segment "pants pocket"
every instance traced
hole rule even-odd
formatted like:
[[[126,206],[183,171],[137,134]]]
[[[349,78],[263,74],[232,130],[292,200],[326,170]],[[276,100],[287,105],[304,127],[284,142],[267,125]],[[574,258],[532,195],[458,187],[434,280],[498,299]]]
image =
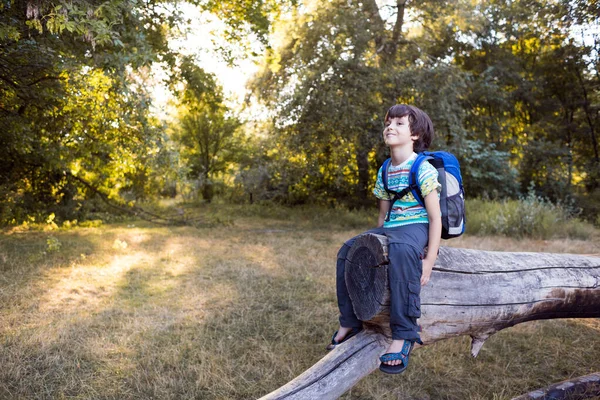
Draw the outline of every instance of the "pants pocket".
[[[420,294],[421,287],[420,282],[408,281],[408,308],[407,315],[414,318],[418,318],[421,317],[421,313]]]

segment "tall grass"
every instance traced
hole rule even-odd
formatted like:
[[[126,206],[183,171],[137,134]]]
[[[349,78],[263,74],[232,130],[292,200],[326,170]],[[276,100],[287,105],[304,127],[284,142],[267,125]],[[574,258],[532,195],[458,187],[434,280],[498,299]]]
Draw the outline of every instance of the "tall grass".
[[[471,199],[466,202],[467,228],[468,233],[478,235],[503,235],[518,238],[528,237],[537,239],[566,238],[588,240],[594,237],[597,232],[594,226],[573,216],[571,211],[559,204],[553,204],[532,194],[524,198],[516,200],[491,200]]]

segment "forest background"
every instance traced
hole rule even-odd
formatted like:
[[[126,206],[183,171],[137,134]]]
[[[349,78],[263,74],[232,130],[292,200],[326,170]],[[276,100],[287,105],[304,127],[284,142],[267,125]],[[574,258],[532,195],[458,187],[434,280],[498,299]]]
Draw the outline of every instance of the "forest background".
[[[435,149],[451,150],[461,161],[468,198],[511,199],[528,196],[558,204],[567,212],[598,224],[600,207],[600,4],[596,1],[571,0],[405,1],[389,2],[338,0],[325,2],[288,0],[230,1],[111,0],[21,0],[0,1],[0,221],[4,226],[51,219],[57,223],[103,218],[167,197],[186,201],[271,202],[289,205],[316,204],[355,209],[374,204],[371,191],[378,166],[387,156],[381,135],[385,110],[394,103],[416,104],[432,117],[436,130]],[[193,28],[182,7],[191,5],[224,24],[218,53],[213,55],[233,64],[246,58],[259,62],[258,71],[249,82],[245,104],[228,101],[217,76],[200,67],[199,56],[183,55],[168,44]],[[170,119],[161,119],[152,107],[155,64],[168,72],[164,82],[174,95],[176,111]]]
[[[416,104],[432,117],[436,130],[435,148],[452,151],[461,161],[467,196],[467,233],[443,245],[482,250],[595,254],[600,246],[600,182],[599,137],[600,121],[600,3],[596,0],[331,0],[189,0],[0,0],[0,325],[0,398],[171,399],[257,399],[294,378],[322,358],[337,322],[334,263],[341,242],[373,226],[375,202],[371,191],[377,169],[387,155],[381,136],[385,111],[396,102]],[[469,337],[452,338],[418,350],[403,377],[370,374],[345,395],[344,399],[507,399],[553,383],[598,371],[600,320],[564,319],[523,323],[490,337],[476,360],[469,357]],[[232,97],[222,71],[206,67],[216,60],[253,71],[243,102]],[[213,45],[214,53],[186,51],[179,45],[186,36]]]

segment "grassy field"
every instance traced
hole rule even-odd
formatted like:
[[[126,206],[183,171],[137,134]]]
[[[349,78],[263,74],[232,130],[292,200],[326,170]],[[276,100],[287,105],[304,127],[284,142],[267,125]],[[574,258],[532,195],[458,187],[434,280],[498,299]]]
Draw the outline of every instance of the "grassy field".
[[[16,229],[5,230],[0,237],[0,399],[255,399],[291,380],[326,354],[324,348],[335,328],[337,319],[334,260],[338,247],[347,238],[369,227],[370,213],[255,207],[216,206],[193,209],[205,223],[195,227],[162,227],[138,221],[84,228],[44,231]],[[354,387],[343,399],[506,399],[549,384],[600,370],[600,319],[535,321],[502,331],[488,340],[477,359],[470,358],[468,338],[443,341],[415,352],[410,369],[402,376],[388,376],[375,372]],[[468,236],[445,243],[452,246],[484,249],[587,253],[600,253],[600,235],[587,239],[537,240],[487,236]]]

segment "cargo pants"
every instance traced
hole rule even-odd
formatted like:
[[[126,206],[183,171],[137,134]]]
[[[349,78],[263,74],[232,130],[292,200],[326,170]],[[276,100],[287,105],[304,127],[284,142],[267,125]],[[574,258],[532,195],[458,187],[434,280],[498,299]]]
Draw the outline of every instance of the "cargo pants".
[[[405,339],[420,342],[419,327],[416,320],[421,316],[420,305],[420,294],[421,288],[420,281],[422,274],[422,262],[424,250],[428,243],[428,234],[429,224],[419,223],[392,228],[375,228],[364,233],[373,233],[387,236],[389,241],[388,251],[389,255],[388,279],[390,288],[390,326],[392,333],[392,339],[397,340]],[[338,253],[336,271],[336,288],[340,315],[339,322],[342,327],[362,327],[362,323],[355,315],[345,282],[345,271],[346,255],[357,237],[354,237],[343,244]]]

